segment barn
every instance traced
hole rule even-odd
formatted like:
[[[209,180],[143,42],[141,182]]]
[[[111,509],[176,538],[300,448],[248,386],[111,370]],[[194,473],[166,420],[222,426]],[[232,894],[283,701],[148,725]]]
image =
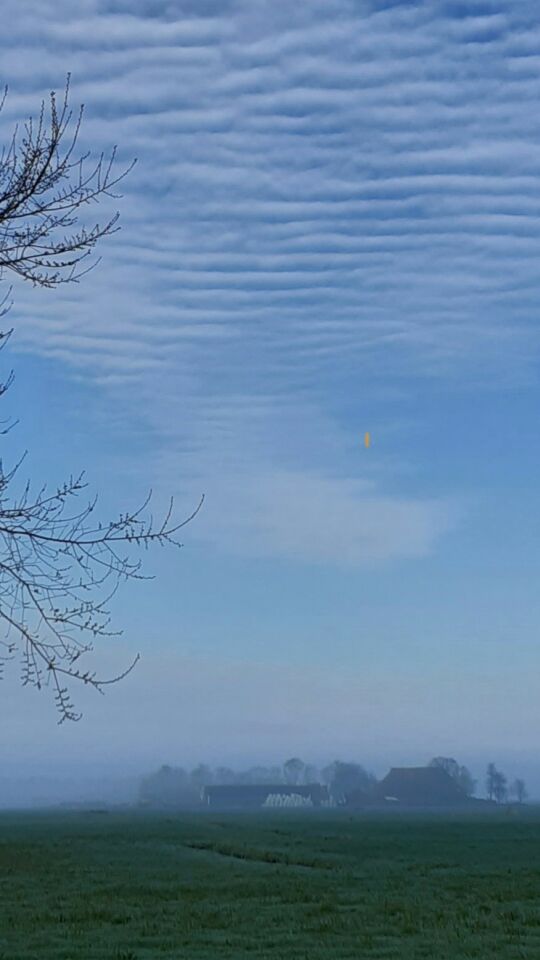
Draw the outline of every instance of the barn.
[[[401,767],[392,768],[385,778],[376,785],[375,792],[379,799],[410,805],[431,806],[451,806],[467,802],[467,796],[460,786],[442,767],[434,766],[405,768]]]
[[[435,766],[425,767],[393,767],[384,778],[367,791],[355,791],[348,796],[348,805],[358,807],[364,806],[405,807],[426,807],[447,808],[482,803],[467,796],[459,784],[442,768]]]

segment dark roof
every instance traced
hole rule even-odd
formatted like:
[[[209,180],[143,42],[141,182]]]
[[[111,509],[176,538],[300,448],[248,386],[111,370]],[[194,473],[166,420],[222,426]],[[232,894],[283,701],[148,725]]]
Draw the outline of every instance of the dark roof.
[[[298,795],[311,798],[315,805],[328,798],[328,792],[326,787],[317,783],[303,785],[273,784],[223,785],[210,785],[203,787],[202,799],[216,805],[238,806],[253,805],[262,805],[268,796],[276,794],[283,795]]]
[[[376,785],[372,792],[373,799],[381,801],[396,802],[412,805],[451,805],[468,801],[466,794],[456,781],[441,767],[432,767],[392,768],[385,778]]]

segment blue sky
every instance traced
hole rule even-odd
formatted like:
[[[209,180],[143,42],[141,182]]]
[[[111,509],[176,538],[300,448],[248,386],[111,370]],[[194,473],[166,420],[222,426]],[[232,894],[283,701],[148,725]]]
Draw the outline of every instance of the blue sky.
[[[9,358],[18,378],[5,404],[21,423],[4,442],[9,457],[28,447],[27,471],[52,483],[84,467],[106,513],[139,501],[152,486],[158,506],[174,493],[179,514],[188,514],[204,491],[205,507],[185,532],[185,549],[148,556],[152,584],[127,587],[114,609],[125,639],[95,654],[104,669],[139,649],[144,658],[137,674],[103,698],[84,698],[86,720],[60,732],[47,697],[19,691],[13,670],[2,688],[13,727],[6,749],[23,764],[92,762],[146,766],[159,762],[274,760],[295,752],[316,763],[342,754],[376,765],[421,761],[448,752],[478,770],[493,759],[534,781],[540,674],[539,331],[540,257],[540,18],[533,2],[397,2],[316,0],[294,5],[279,0],[53,0],[6,0],[1,64],[10,93],[0,121],[6,133],[72,71],[72,102],[87,104],[81,146],[96,152],[118,142],[120,163],[139,158],[119,201],[123,230],[101,247],[102,263],[78,285],[52,292],[15,285]],[[373,435],[369,451],[361,443],[366,429]]]

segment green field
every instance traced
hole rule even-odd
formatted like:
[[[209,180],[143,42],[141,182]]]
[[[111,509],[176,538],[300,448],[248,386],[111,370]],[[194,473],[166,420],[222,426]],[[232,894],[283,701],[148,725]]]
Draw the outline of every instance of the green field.
[[[488,817],[368,817],[344,813],[239,815],[19,814],[0,814],[1,960],[117,960],[251,958],[343,959],[348,958],[460,958],[540,958],[540,813],[533,810],[517,814],[497,813]]]

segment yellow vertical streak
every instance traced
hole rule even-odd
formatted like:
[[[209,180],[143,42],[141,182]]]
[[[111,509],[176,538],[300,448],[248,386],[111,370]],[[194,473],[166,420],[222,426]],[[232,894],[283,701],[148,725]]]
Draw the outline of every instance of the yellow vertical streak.
[[[369,431],[368,433],[367,431],[364,436],[364,444],[366,449],[370,447],[371,440]]]

